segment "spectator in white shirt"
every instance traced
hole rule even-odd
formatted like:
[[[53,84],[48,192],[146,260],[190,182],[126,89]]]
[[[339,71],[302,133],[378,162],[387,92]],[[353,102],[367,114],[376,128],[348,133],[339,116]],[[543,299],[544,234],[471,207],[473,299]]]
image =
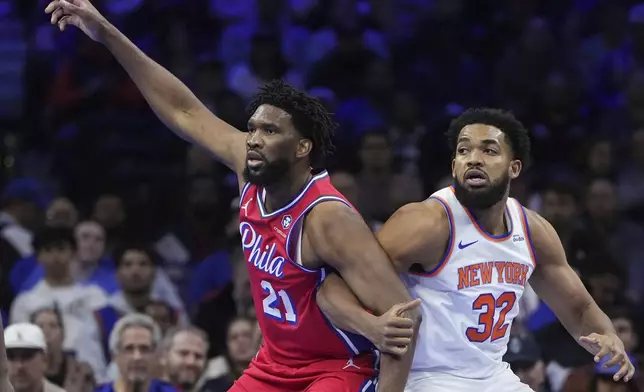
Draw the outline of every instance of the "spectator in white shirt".
[[[67,332],[64,347],[69,350],[76,350],[75,339],[84,327],[83,323],[92,315],[93,311],[105,306],[107,302],[107,297],[104,291],[95,285],[79,284],[72,277],[70,266],[75,252],[75,240],[71,229],[46,227],[34,238],[34,246],[36,250],[36,256],[44,271],[44,278],[33,288],[18,295],[11,308],[10,317],[11,323],[22,322],[27,322],[32,314],[40,309],[57,307],[60,311],[63,319],[64,328]]]

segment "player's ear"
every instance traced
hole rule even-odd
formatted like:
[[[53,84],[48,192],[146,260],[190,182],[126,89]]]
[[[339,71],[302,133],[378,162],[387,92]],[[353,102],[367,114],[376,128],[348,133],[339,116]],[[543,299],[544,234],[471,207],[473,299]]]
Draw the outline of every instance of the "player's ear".
[[[513,160],[510,162],[509,173],[510,179],[514,180],[514,179],[518,178],[522,169],[522,162],[519,160]]]
[[[455,178],[456,178],[455,167],[455,159],[452,159],[451,165],[452,173],[452,177]]]
[[[313,144],[311,140],[307,139],[303,139],[299,141],[298,146],[296,153],[296,157],[298,158],[302,158],[310,154],[312,150]]]

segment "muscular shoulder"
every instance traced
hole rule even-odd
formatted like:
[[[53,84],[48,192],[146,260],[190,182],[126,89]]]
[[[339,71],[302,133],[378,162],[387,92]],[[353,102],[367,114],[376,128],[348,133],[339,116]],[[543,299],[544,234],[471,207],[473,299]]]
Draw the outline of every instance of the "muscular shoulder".
[[[528,225],[528,234],[534,250],[537,261],[537,263],[547,262],[565,259],[565,253],[559,237],[553,226],[543,217],[536,212],[525,208]]]
[[[440,258],[449,240],[449,222],[446,211],[440,202],[434,199],[429,199],[425,201],[408,204],[398,209],[383,226],[377,236],[379,242],[394,262],[399,270],[403,271],[408,269],[414,263],[431,264],[434,258]]]

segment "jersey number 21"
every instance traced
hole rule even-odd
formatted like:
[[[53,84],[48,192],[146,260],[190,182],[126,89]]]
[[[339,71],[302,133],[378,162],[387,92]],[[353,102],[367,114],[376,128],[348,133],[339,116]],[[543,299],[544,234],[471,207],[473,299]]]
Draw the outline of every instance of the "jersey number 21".
[[[477,310],[482,311],[479,316],[479,326],[467,328],[466,335],[470,341],[480,343],[489,340],[493,342],[505,336],[509,325],[505,321],[507,313],[513,308],[516,300],[516,294],[513,292],[504,292],[497,299],[491,293],[482,294],[474,301],[472,306],[473,310]],[[498,318],[495,323],[495,317],[496,309],[500,309]]]

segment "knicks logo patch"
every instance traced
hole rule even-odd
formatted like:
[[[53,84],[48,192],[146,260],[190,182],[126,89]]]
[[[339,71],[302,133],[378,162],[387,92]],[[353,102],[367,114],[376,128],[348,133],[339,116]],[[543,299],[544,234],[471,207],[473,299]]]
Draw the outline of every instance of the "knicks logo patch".
[[[287,215],[283,217],[281,223],[283,229],[288,229],[290,226],[292,222],[292,217],[289,215]]]

